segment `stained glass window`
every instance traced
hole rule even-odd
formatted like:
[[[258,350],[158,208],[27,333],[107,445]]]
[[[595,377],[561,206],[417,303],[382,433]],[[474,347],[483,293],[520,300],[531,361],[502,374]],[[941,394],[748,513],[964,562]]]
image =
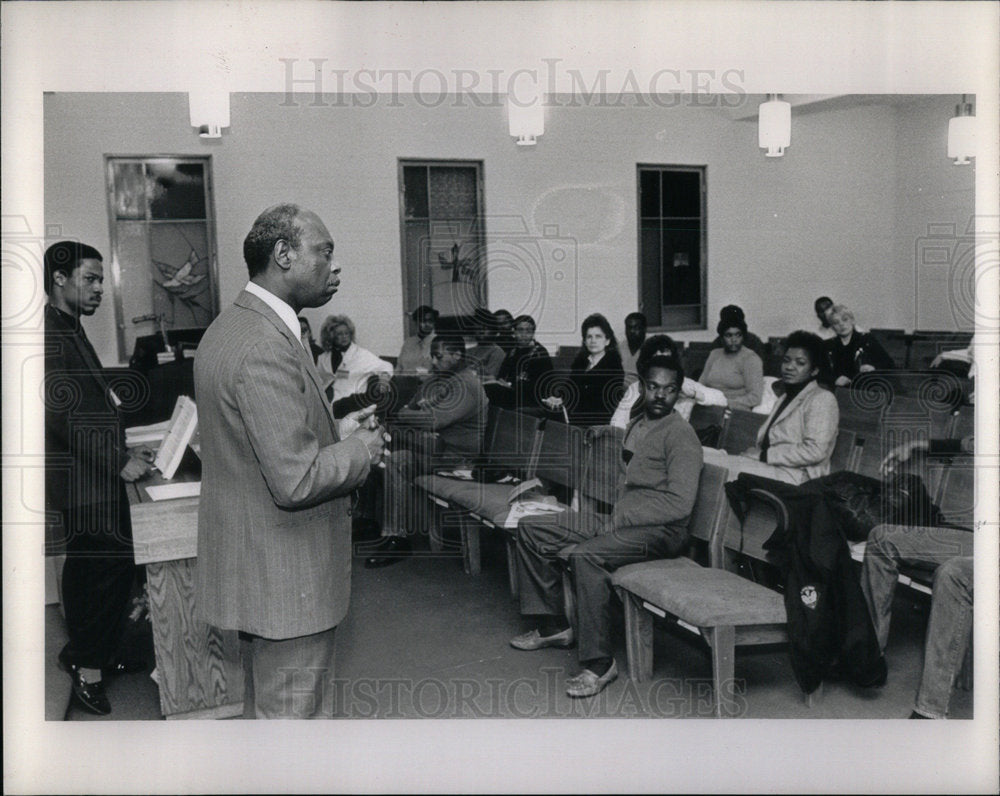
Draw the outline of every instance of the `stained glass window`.
[[[209,158],[107,158],[107,169],[113,257],[112,271],[120,357],[124,361],[131,355],[137,337],[166,333],[168,340],[171,330],[205,329],[218,313],[217,274],[215,263],[215,235],[211,211]]]
[[[421,305],[432,306],[440,312],[439,328],[464,328],[471,320],[475,308],[487,305],[487,288],[481,212],[481,165],[477,162],[432,162],[400,161],[401,213],[405,311],[409,312]]]

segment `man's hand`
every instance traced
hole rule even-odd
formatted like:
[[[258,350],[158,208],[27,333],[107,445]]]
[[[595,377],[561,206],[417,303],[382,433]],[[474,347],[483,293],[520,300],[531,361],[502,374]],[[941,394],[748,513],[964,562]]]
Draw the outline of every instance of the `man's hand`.
[[[835,381],[836,386],[848,386],[851,382],[850,378],[846,376],[839,376]]]
[[[860,366],[859,371],[862,373],[875,371],[875,367],[869,364],[864,364]]]
[[[557,409],[563,406],[563,402],[562,398],[555,396],[542,399],[542,403],[552,409]]]
[[[378,422],[371,418],[374,423],[373,427],[370,422],[362,423],[349,437],[360,439],[368,449],[373,467],[380,463],[384,454],[385,444],[389,440],[389,436]]]
[[[120,474],[123,480],[130,483],[140,479],[148,475],[152,469],[151,465],[155,460],[155,454],[149,447],[141,446],[130,450],[128,460]]]
[[[939,367],[943,360],[943,358],[941,354],[936,355],[930,364],[930,368],[935,368]]]
[[[884,475],[888,475],[895,471],[898,465],[902,464],[909,460],[915,451],[926,451],[929,447],[929,441],[925,439],[920,439],[901,444],[889,452],[882,463],[881,468]]]
[[[347,414],[343,419],[350,421],[360,427],[365,427],[372,429],[377,428],[378,422],[375,417],[376,405],[372,404],[363,408]]]

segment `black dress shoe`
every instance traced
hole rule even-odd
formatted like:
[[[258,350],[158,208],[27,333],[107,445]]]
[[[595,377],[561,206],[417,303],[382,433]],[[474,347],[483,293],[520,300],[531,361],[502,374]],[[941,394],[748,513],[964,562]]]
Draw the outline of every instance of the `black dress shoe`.
[[[78,666],[60,661],[60,666],[70,675],[72,682],[72,697],[82,709],[97,715],[107,715],[111,713],[111,706],[104,689],[103,682],[89,682],[81,672]]]
[[[387,566],[399,561],[408,556],[412,548],[409,540],[404,537],[394,536],[384,537],[384,538],[372,555],[367,558],[364,563],[365,568],[372,569]]]

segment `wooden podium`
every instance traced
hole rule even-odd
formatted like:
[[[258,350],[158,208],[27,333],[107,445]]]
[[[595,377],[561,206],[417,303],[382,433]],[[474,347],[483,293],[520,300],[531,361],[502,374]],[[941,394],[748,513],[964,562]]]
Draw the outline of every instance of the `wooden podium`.
[[[189,448],[177,476],[168,482],[159,475],[128,485],[136,563],[146,567],[150,613],[152,625],[161,710],[166,719],[198,719],[235,717],[243,714],[244,680],[237,631],[220,631],[195,618],[195,599],[194,590],[197,547],[198,497],[187,497],[152,502],[146,487],[200,480],[200,463]]]

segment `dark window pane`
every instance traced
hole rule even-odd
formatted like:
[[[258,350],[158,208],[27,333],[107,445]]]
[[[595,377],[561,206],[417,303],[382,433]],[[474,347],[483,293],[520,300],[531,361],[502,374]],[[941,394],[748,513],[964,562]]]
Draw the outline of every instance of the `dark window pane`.
[[[701,282],[700,244],[701,238],[700,221],[675,221],[663,221],[662,234],[662,275],[663,305],[701,304]]]
[[[662,216],[667,217],[697,217],[701,216],[700,174],[696,172],[666,171],[662,173]]]
[[[660,324],[661,301],[660,284],[660,235],[659,222],[644,222],[640,234],[641,260],[641,292],[642,310],[645,315],[650,326],[656,326]]]
[[[404,166],[403,171],[405,206],[405,217],[410,218],[429,218],[429,205],[427,191],[427,168],[423,166]]]
[[[147,167],[150,178],[151,198],[150,206],[152,219],[206,219],[205,190],[203,164],[197,163],[180,163],[169,161],[152,161]]]
[[[430,167],[431,214],[433,218],[471,218],[477,215],[476,169],[472,167]]]
[[[658,170],[641,170],[640,175],[640,186],[641,216],[645,218],[655,218],[660,216],[660,191],[659,180],[660,174]]]
[[[146,218],[146,181],[141,163],[117,162],[112,164],[114,185],[114,199],[115,215],[117,219],[126,219],[137,220]]]
[[[675,329],[685,327],[700,327],[704,328],[704,323],[700,306],[670,306],[663,309],[663,324],[669,328]]]
[[[433,299],[431,284],[432,273],[426,264],[429,260],[430,238],[426,220],[405,223],[405,266],[407,293],[409,304],[405,311],[409,312],[421,305],[432,305]]]

